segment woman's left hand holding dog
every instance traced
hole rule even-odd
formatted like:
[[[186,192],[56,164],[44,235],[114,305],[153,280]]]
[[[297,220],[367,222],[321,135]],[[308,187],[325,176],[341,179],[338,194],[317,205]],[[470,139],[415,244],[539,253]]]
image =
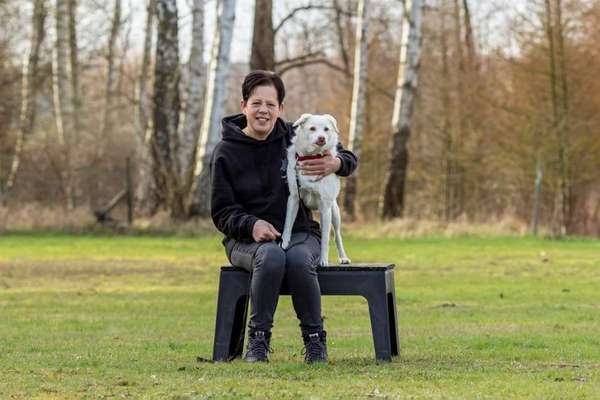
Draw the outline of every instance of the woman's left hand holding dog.
[[[341,162],[340,158],[332,156],[329,150],[324,153],[324,157],[316,159],[311,160],[307,160],[300,162],[300,170],[303,175],[312,176],[316,177],[315,181],[319,181],[329,174],[336,173],[341,167]]]

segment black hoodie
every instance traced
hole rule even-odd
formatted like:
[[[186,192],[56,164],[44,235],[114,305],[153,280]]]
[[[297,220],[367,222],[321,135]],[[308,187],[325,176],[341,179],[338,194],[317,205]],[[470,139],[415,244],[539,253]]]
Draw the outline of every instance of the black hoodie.
[[[211,215],[216,226],[226,237],[244,241],[253,241],[252,234],[254,223],[259,219],[265,220],[273,225],[279,232],[283,232],[287,201],[289,193],[286,174],[287,158],[287,149],[294,134],[292,125],[278,118],[272,132],[263,142],[246,135],[242,130],[247,124],[245,115],[239,114],[222,119],[222,139],[214,149],[211,160]],[[319,235],[319,225],[312,218],[311,212],[301,202],[292,232],[311,230]],[[341,160],[341,167],[337,174],[341,176],[348,176],[356,169],[357,160],[354,154],[338,145],[338,156]]]

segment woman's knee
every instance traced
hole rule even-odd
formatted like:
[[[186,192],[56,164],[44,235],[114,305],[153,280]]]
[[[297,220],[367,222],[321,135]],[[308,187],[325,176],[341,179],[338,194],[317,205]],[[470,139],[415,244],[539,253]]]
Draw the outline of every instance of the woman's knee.
[[[288,274],[316,274],[316,266],[318,262],[318,255],[312,254],[308,248],[300,246],[298,246],[289,250],[286,254],[286,267]]]
[[[263,270],[284,272],[285,262],[286,261],[285,252],[278,245],[273,242],[266,242],[257,249],[254,262],[254,268]]]

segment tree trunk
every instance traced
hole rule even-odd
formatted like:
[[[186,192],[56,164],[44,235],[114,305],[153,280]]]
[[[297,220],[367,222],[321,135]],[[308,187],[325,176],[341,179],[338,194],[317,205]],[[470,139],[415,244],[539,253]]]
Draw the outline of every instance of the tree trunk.
[[[79,86],[79,73],[77,27],[77,0],[69,0],[69,49],[70,63],[72,100],[73,114],[73,134],[75,143],[79,140],[81,132],[80,111],[81,113],[82,104]]]
[[[466,73],[463,47],[462,30],[461,6],[458,0],[453,0],[454,10],[454,39],[457,59],[455,76],[456,82],[456,100],[453,109],[457,123],[454,125],[457,129],[453,138],[455,152],[454,150],[453,203],[452,211],[450,215],[450,219],[455,219],[463,213],[465,209],[465,185],[466,173],[464,151],[465,138],[468,136],[467,121],[468,116],[464,111],[466,100],[464,82],[469,77]]]
[[[354,76],[349,137],[349,148],[359,159],[361,154],[365,117],[365,100],[367,88],[368,66],[368,35],[369,15],[368,11],[369,7],[368,0],[360,0],[358,3],[358,18],[356,32],[355,52],[354,61]],[[357,177],[358,171],[346,179],[344,203],[345,213],[350,220],[354,220],[356,216],[355,206],[357,194],[358,181]]]
[[[274,44],[274,34],[272,18],[272,0],[255,0],[254,28],[251,53],[250,70],[266,70],[273,71],[275,67]]]
[[[544,169],[543,168],[543,158],[541,148],[540,149],[541,144],[539,140],[536,140],[538,146],[536,160],[536,175],[534,189],[534,195],[532,211],[531,228],[531,234],[536,237],[538,233],[539,222],[541,189],[542,185]],[[539,136],[539,132],[535,135]]]
[[[398,78],[392,123],[393,134],[389,165],[385,180],[384,191],[381,208],[383,218],[402,217],[405,205],[405,190],[408,162],[409,162],[408,143],[411,134],[412,118],[417,87],[421,51],[422,19],[423,4],[421,0],[406,0],[403,24]],[[407,10],[411,10],[408,16]]]
[[[212,152],[220,137],[220,123],[224,110],[227,78],[229,73],[231,43],[235,18],[235,0],[219,0],[217,4],[218,10],[218,20],[215,26],[215,36],[209,68],[200,138],[196,152],[194,176],[190,196],[190,213],[193,215],[208,216],[210,208],[210,196],[209,165]]]
[[[205,70],[203,57],[204,43],[204,0],[194,0],[192,11],[193,16],[191,50],[188,64],[189,76],[189,81],[187,85],[186,107],[183,120],[178,151],[180,169],[179,173],[183,183],[185,185],[184,192],[189,192],[193,176],[194,156],[198,140],[201,119],[202,115],[203,95],[205,80]]]
[[[113,102],[113,97],[115,89],[115,48],[121,25],[121,0],[114,0],[113,15],[108,43],[107,44],[107,53],[106,60],[107,64],[106,75],[106,82],[104,100],[104,109],[101,133],[101,139],[104,147],[108,149],[112,149],[113,128],[112,121],[114,120],[112,116]]]
[[[556,237],[560,237],[566,234],[566,212],[567,208],[566,179],[566,165],[565,160],[563,126],[564,120],[563,109],[560,108],[560,102],[558,89],[560,82],[557,61],[557,56],[560,51],[556,49],[558,44],[559,48],[561,43],[557,43],[557,38],[562,36],[562,28],[560,20],[560,16],[554,16],[554,11],[560,12],[558,9],[554,10],[550,0],[544,0],[546,33],[548,42],[549,81],[552,109],[552,125],[551,129],[557,137],[558,145],[558,166],[559,170],[558,189],[556,192],[552,222],[552,234]],[[559,0],[555,5],[561,6]]]
[[[74,195],[72,163],[71,156],[74,125],[73,120],[73,112],[72,87],[70,83],[69,30],[69,5],[68,0],[56,0],[56,41],[53,60],[53,77],[54,105],[56,126],[61,161],[57,171],[65,198],[67,209],[74,209]]]
[[[180,107],[179,94],[179,78],[178,28],[177,5],[176,0],[157,0],[156,9],[158,28],[156,52],[154,91],[153,134],[151,140],[151,150],[153,162],[153,172],[157,186],[163,190],[161,201],[167,208],[174,219],[181,219],[185,213],[179,190],[180,186],[177,172],[175,154],[174,150],[176,146]]]
[[[475,59],[476,61],[476,53],[471,19],[470,8],[467,0],[462,0],[463,9],[464,13],[463,16],[465,28],[465,43],[467,47],[468,58],[470,67],[473,68],[476,66]]]
[[[451,220],[454,207],[454,192],[455,186],[454,181],[456,174],[456,161],[454,139],[453,131],[454,127],[452,119],[452,105],[450,93],[451,81],[446,30],[446,17],[445,10],[441,10],[440,15],[441,20],[440,23],[441,30],[440,39],[440,43],[442,63],[441,84],[441,94],[443,117],[442,131],[444,142],[442,153],[443,192],[442,207],[440,214],[444,220]]]
[[[568,233],[571,217],[571,212],[570,205],[572,200],[570,195],[571,189],[569,166],[568,135],[569,127],[569,95],[566,64],[566,59],[564,43],[564,28],[562,18],[562,0],[554,0],[555,14],[556,55],[556,59],[558,70],[558,78],[560,86],[560,108],[558,128],[556,132],[558,141],[559,175],[559,204],[562,224],[560,228],[563,235]]]
[[[335,13],[335,21],[338,44],[343,63],[345,77],[350,76],[350,62],[344,36],[346,36],[342,25],[342,18],[343,14],[339,0],[332,0]]]
[[[47,15],[45,0],[35,0],[32,19],[32,28],[29,52],[23,64],[23,70],[21,90],[21,100],[20,123],[15,149],[8,177],[5,184],[0,189],[0,204],[5,203],[7,196],[15,184],[21,160],[23,150],[26,139],[32,134],[34,126],[36,114],[36,110],[34,101],[39,88],[38,65],[39,61],[40,49],[45,36],[45,23]]]
[[[150,72],[150,68],[155,9],[156,5],[155,0],[148,0],[143,52],[141,70],[139,79],[137,117],[138,115],[137,158],[139,163],[138,174],[138,183],[136,192],[138,207],[143,213],[152,214],[156,211],[158,204],[157,188],[152,171],[152,163],[150,146],[153,128],[151,117],[151,107],[147,93],[147,84]]]

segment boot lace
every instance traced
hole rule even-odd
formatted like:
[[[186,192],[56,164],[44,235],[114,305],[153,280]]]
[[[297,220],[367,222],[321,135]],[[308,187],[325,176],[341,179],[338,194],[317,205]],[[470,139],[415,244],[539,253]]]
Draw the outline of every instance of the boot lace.
[[[251,337],[250,337],[248,342],[247,357],[249,356],[254,357],[260,360],[267,360],[268,354],[274,352],[270,346],[269,341],[264,333],[265,332],[258,331]]]
[[[308,335],[308,340],[305,344],[305,347],[302,352],[305,356],[305,362],[309,363],[321,361],[326,361],[325,349],[325,345],[321,340],[318,333]]]

